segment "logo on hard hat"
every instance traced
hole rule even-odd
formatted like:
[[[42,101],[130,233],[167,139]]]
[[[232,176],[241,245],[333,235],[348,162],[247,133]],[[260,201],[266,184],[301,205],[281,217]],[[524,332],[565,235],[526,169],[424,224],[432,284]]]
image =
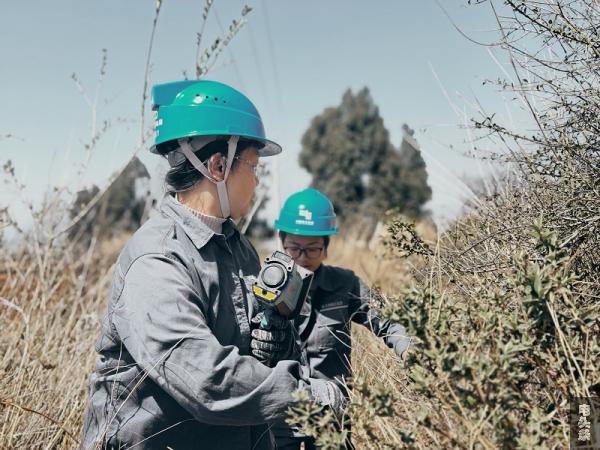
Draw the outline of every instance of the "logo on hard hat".
[[[155,116],[155,126],[154,128],[156,136],[159,136],[160,132],[159,127],[163,125],[163,120],[162,118],[158,119],[156,118],[157,116],[157,111],[154,112]]]
[[[305,205],[301,204],[299,207],[298,215],[304,218],[304,220],[300,219],[296,219],[295,223],[299,225],[314,225],[314,221],[312,221],[312,213],[310,210],[306,209]]]

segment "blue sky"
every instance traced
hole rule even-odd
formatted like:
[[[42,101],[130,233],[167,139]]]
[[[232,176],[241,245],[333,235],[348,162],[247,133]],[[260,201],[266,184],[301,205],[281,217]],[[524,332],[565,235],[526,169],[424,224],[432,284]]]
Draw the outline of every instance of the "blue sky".
[[[254,0],[247,2],[253,9],[246,25],[224,53],[208,77],[231,84],[249,96],[261,112],[269,136],[284,146],[284,152],[278,159],[281,198],[307,185],[311,178],[296,164],[301,138],[311,119],[326,107],[338,104],[344,91],[368,86],[395,144],[399,144],[404,121],[417,130],[415,135],[422,147],[435,197],[428,206],[437,221],[458,215],[466,192],[459,178],[481,176],[489,167],[459,154],[471,148],[454,108],[471,115],[474,98],[508,122],[508,110],[520,128],[525,118],[514,101],[506,108],[504,96],[481,82],[502,76],[502,70],[486,49],[463,38],[435,0],[326,1]],[[23,0],[5,5],[0,16],[0,52],[3,61],[0,71],[0,136],[11,134],[14,138],[0,138],[0,163],[10,158],[27,189],[24,195],[37,200],[50,186],[66,184],[75,189],[94,183],[101,184],[128,158],[139,141],[141,98],[147,49],[154,13],[154,1],[111,1],[67,0],[56,2]],[[151,83],[181,79],[183,70],[193,75],[193,65],[204,0],[163,0],[152,57]],[[468,6],[466,0],[439,0],[458,27],[474,38],[489,42],[497,39],[494,19],[488,5]],[[112,124],[90,156],[89,167],[81,179],[76,177],[76,166],[87,158],[84,146],[91,136],[92,111],[70,76],[75,72],[90,99],[97,98],[96,121],[100,128],[105,119]],[[206,46],[241,13],[242,0],[215,0],[204,36]],[[154,186],[160,190],[161,161],[142,150],[141,157],[155,177]],[[0,205],[9,204],[17,216],[24,217],[15,193],[3,188]],[[103,48],[107,50],[106,74],[100,87],[98,83]],[[276,209],[271,205],[267,213],[273,218]],[[494,54],[506,66],[502,54]]]

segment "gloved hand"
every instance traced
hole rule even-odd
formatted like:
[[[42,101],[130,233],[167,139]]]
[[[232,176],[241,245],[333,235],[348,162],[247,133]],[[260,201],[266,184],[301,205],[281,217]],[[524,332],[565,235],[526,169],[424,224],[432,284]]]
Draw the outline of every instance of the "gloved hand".
[[[393,347],[395,354],[403,360],[405,360],[408,354],[408,351],[411,345],[411,340],[408,336],[404,336],[396,342]]]
[[[334,382],[326,380],[310,378],[311,397],[316,403],[322,406],[327,406],[331,408],[337,418],[341,421],[347,403],[346,398],[338,385]]]
[[[300,352],[296,339],[296,333],[290,321],[285,319],[277,314],[271,314],[267,330],[260,327],[262,321],[264,316],[264,312],[260,312],[251,319],[251,334],[252,338],[250,343],[252,355],[261,362],[269,367],[274,367],[279,361],[286,360],[299,360]]]

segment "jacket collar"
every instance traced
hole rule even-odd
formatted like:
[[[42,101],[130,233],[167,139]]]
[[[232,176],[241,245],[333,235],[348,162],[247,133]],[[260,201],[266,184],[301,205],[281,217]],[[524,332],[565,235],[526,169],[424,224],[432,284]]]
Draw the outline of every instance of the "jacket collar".
[[[197,249],[204,247],[214,235],[220,236],[213,231],[189,210],[175,200],[171,193],[166,193],[161,203],[160,210],[179,224],[191,240]],[[230,218],[223,224],[222,235],[227,239],[239,232],[236,226]]]

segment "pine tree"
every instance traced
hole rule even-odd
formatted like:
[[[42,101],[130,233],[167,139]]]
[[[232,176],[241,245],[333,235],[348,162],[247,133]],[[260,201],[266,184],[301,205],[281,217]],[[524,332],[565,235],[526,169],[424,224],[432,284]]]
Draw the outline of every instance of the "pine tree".
[[[80,235],[90,237],[94,229],[98,229],[100,237],[108,237],[121,231],[133,231],[141,225],[145,205],[145,201],[136,191],[136,181],[145,178],[150,178],[144,164],[135,156],[102,196],[95,206],[88,211],[70,233],[71,238]],[[70,213],[72,218],[77,216],[97,195],[100,191],[96,184],[78,192]]]
[[[392,152],[377,174],[372,180],[370,195],[376,210],[380,212],[395,208],[410,217],[420,217],[423,213],[422,206],[431,199],[432,190],[427,183],[426,166],[420,152],[418,144],[414,137],[414,130],[404,123],[403,127],[403,138],[399,150]]]
[[[373,215],[376,221],[377,216],[389,209],[396,208],[411,216],[419,216],[422,212],[422,206],[431,196],[431,190],[427,184],[427,175],[424,162],[412,136],[414,132],[404,125],[405,136],[398,152],[390,141],[389,134],[366,86],[356,94],[346,91],[339,106],[327,108],[312,120],[302,139],[302,148],[299,158],[300,165],[312,175],[312,185],[330,197],[342,221],[361,212],[365,216]]]
[[[300,165],[308,170],[313,176],[312,185],[330,197],[341,217],[347,217],[358,212],[360,205],[366,200],[367,192],[366,177],[380,166],[391,149],[389,134],[367,88],[364,88],[355,95],[350,90],[346,91],[339,106],[328,108],[320,115],[315,117],[302,139],[302,150],[300,154]]]

